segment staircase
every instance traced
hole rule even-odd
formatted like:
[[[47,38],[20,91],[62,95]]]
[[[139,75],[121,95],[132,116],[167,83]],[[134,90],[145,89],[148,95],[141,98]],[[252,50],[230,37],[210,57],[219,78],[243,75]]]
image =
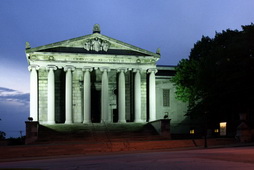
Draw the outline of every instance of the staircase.
[[[95,123],[91,124],[78,124],[66,125],[62,124],[50,125],[39,125],[39,140],[34,143],[29,145],[11,146],[0,146],[0,161],[6,159],[17,158],[22,159],[26,157],[32,157],[30,158],[39,157],[56,156],[65,155],[80,155],[115,152],[128,152],[150,150],[161,150],[181,148],[196,148],[204,146],[204,139],[195,139],[195,141],[190,139],[182,140],[165,140],[155,132],[155,131],[149,124],[141,123],[111,124],[103,123]],[[235,144],[234,139],[207,139],[208,147],[212,146],[221,145],[225,146]]]
[[[97,143],[105,143],[109,146],[112,145],[112,142],[124,142],[127,146],[129,141],[144,141],[163,140],[164,138],[158,135],[158,134],[149,124],[143,123],[109,123],[101,122],[103,123],[79,124],[75,124],[67,125],[63,124],[49,125],[39,125],[39,137],[37,143],[60,143],[58,142],[64,143],[68,142]]]

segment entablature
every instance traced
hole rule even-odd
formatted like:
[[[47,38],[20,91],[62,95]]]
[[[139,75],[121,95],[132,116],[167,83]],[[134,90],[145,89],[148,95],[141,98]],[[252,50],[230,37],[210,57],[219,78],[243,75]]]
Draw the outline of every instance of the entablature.
[[[66,54],[56,53],[58,54],[52,53],[46,53],[36,52],[28,55],[28,60],[31,64],[31,62],[35,62],[35,63],[39,61],[42,62],[59,62],[88,63],[96,63],[115,64],[123,63],[128,64],[153,64],[155,65],[158,59],[152,56],[145,56],[147,57],[141,56],[135,56],[115,55],[93,54]]]

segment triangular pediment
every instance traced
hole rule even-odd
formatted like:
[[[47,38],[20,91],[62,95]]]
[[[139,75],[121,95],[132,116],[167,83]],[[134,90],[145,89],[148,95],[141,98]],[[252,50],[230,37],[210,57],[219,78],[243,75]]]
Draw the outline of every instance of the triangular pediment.
[[[160,55],[137,47],[123,42],[98,33],[88,35],[84,36],[63,41],[46,45],[34,48],[27,48],[26,51],[27,53],[38,52],[64,53],[71,53],[92,54],[99,54],[120,55],[125,55],[146,56],[152,56],[160,59]]]

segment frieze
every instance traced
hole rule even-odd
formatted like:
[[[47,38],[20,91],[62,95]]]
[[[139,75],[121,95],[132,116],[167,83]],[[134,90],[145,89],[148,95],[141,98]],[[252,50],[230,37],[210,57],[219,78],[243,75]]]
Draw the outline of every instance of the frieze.
[[[104,63],[124,63],[143,64],[152,64],[156,63],[156,60],[153,58],[133,58],[115,57],[92,57],[74,56],[76,57],[67,55],[65,56],[61,56],[45,55],[47,56],[39,55],[31,55],[30,58],[30,60],[34,61],[38,61],[59,62],[90,62],[99,63],[97,62]]]
[[[49,61],[53,61],[54,59],[54,57],[52,56],[50,56],[48,57]]]
[[[37,58],[37,56],[35,55],[31,55],[30,58],[30,60],[36,60]]]
[[[96,37],[96,38],[88,40],[84,43],[84,49],[86,49],[88,51],[97,51],[95,52],[103,51],[107,52],[110,46],[110,43],[107,41],[100,39]]]

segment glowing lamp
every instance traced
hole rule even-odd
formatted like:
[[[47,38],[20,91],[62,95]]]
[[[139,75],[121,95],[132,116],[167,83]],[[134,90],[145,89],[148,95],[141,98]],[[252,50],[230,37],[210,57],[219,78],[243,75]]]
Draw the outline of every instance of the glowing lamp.
[[[191,129],[190,132],[190,134],[195,134],[195,130],[193,129]]]

